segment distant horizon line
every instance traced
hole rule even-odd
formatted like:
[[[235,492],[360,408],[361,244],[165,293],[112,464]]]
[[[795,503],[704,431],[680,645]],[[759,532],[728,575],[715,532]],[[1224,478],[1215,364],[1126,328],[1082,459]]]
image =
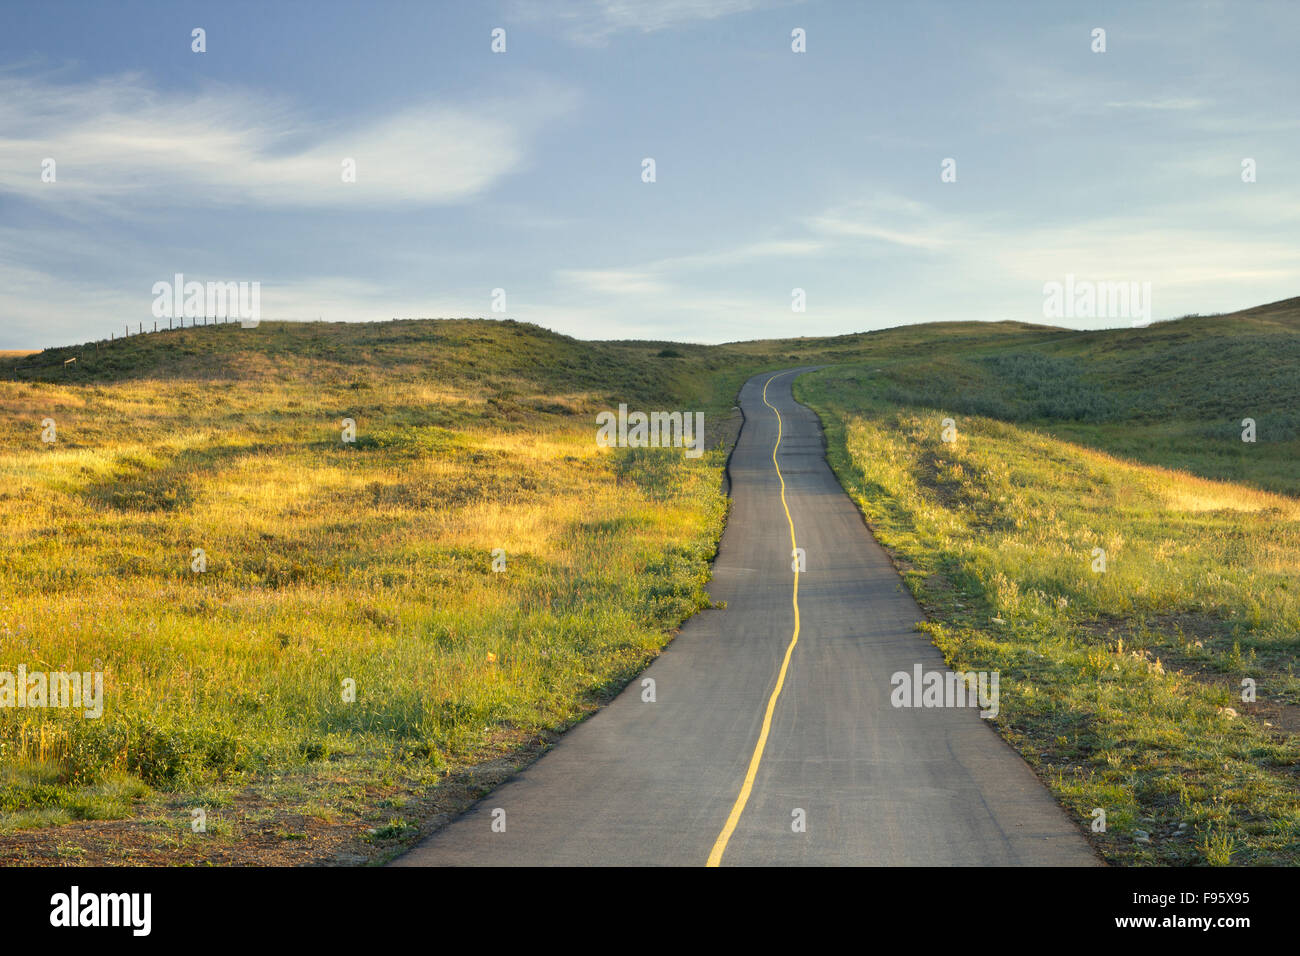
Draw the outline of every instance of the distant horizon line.
[[[791,335],[709,342],[673,339],[626,338],[584,339],[561,332],[537,322],[505,316],[440,316],[394,317],[386,319],[336,319],[296,317],[262,318],[260,323],[376,325],[401,322],[507,322],[534,327],[554,335],[580,342],[601,343],[631,343],[642,342],[654,344],[712,347],[776,340],[820,340],[872,334],[913,327],[972,324],[1013,324],[1046,331],[1086,334],[1098,332],[1132,330],[1194,318],[1214,318],[1265,309],[1294,302],[1300,307],[1300,296],[1246,307],[1229,312],[1192,313],[1155,319],[1140,326],[1120,324],[1087,329],[1074,328],[1008,318],[994,319],[975,318],[931,320],[901,323],[876,329],[868,329],[824,335]],[[0,348],[0,357],[17,358],[118,339],[111,331],[109,337],[35,348]],[[164,329],[147,328],[142,332],[129,333],[120,337],[127,338],[197,327],[191,324]],[[212,325],[229,324],[239,320],[223,316],[207,316]]]

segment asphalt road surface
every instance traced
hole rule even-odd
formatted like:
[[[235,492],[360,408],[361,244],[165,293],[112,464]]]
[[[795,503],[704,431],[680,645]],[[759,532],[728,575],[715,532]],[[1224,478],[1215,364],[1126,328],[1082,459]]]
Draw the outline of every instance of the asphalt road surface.
[[[791,398],[794,370],[751,378],[740,395],[746,421],[731,461],[733,507],[716,559],[710,591],[727,608],[697,613],[660,657],[610,704],[564,735],[548,753],[396,861],[394,865],[1091,865],[1099,862],[1084,838],[1020,758],[971,707],[893,707],[891,675],[947,670],[939,652],[913,626],[924,617],[827,465],[818,418]],[[806,554],[806,571],[794,574],[791,537]]]

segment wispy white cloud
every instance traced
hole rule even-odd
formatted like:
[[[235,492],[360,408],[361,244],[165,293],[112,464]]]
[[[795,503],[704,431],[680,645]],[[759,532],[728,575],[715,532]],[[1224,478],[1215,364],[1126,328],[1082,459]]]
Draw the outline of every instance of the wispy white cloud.
[[[804,257],[817,254],[825,249],[825,244],[817,239],[796,238],[753,242],[725,248],[719,250],[663,259],[656,263],[655,267],[664,270],[710,268],[714,267],[740,265],[766,259],[782,259]]]
[[[940,212],[923,203],[891,193],[877,193],[868,197],[845,201],[803,220],[802,226],[818,237],[820,245],[828,252],[843,251],[847,244],[856,240],[931,252],[949,249],[957,241],[951,233],[950,223]]]
[[[246,90],[224,87],[193,93],[157,91],[138,76],[118,76],[70,85],[0,73],[0,191],[49,202],[75,201],[103,206],[130,199],[133,204],[153,201],[170,207],[188,202],[324,207],[418,203],[443,204],[471,199],[526,163],[529,138],[544,124],[574,107],[574,94],[558,88],[532,90],[511,101],[452,105],[434,102],[410,106],[378,117],[326,124],[309,118],[295,103]],[[56,162],[57,183],[41,182],[42,161],[50,157]],[[355,160],[356,182],[343,182],[343,160]]]
[[[664,281],[648,270],[626,269],[570,269],[557,271],[557,279],[563,283],[591,292],[608,295],[628,295],[639,296],[664,293],[669,290]]]
[[[511,11],[516,18],[532,23],[559,24],[571,41],[583,45],[600,46],[606,44],[613,35],[623,32],[651,33],[701,21],[709,21],[747,12],[802,2],[802,0],[553,0],[544,4],[523,0],[516,0]]]
[[[799,258],[817,254],[825,248],[825,243],[813,238],[760,241],[682,256],[669,257],[625,267],[557,270],[555,276],[560,283],[595,294],[615,296],[640,296],[669,293],[691,272],[727,266],[740,266],[764,259],[782,259]]]
[[[1170,97],[1166,98],[1110,101],[1105,104],[1107,108],[1120,109],[1162,111],[1181,111],[1205,109],[1212,105],[1212,101],[1204,99],[1181,97]]]
[[[1007,276],[1034,284],[1063,277],[1067,272],[1093,280],[1150,281],[1157,290],[1197,289],[1221,291],[1234,285],[1245,293],[1258,282],[1287,282],[1300,285],[1300,269],[1294,247],[1288,243],[1236,231],[1208,228],[1198,234],[1157,216],[1143,215],[1064,224],[1060,228],[1038,229],[998,236],[990,245],[990,260]]]
[[[875,240],[888,244],[931,250],[940,249],[952,244],[952,239],[942,236],[935,236],[886,228],[862,222],[856,222],[832,218],[821,217],[811,220],[812,227],[819,231],[833,235]]]

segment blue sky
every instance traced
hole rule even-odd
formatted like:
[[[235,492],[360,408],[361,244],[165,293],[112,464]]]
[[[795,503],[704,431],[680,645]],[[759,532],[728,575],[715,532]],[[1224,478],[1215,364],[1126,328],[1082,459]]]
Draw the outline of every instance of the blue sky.
[[[1154,317],[1232,310],[1300,294],[1300,116],[1295,109],[1300,3],[890,3],[753,0],[578,0],[454,3],[69,3],[5,4],[0,16],[0,348],[42,347],[99,338],[129,322],[151,322],[152,284],[180,272],[193,281],[260,281],[263,318],[492,317],[492,289],[506,289],[506,315],[584,338],[648,338],[714,342],[769,336],[836,334],[928,320],[1043,320],[1044,283],[1065,280],[1150,282]],[[1113,318],[1060,321],[1083,329],[1130,323]],[[357,182],[341,182],[342,159],[356,159]],[[191,52],[192,28],[206,30],[206,53]],[[956,159],[957,181],[940,182],[941,162]],[[1256,160],[1257,182],[1242,183],[1242,159]],[[806,30],[807,53],[791,52],[794,28]],[[495,27],[506,29],[506,53],[490,51]],[[791,311],[792,289],[806,290],[806,312]],[[656,160],[656,182],[641,181],[643,158]],[[1106,53],[1091,51],[1095,27],[1106,29]],[[56,160],[56,182],[41,182],[43,159]]]

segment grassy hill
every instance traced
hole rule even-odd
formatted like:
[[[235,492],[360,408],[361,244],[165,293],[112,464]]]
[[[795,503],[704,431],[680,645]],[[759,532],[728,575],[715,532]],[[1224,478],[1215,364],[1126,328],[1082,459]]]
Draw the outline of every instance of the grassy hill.
[[[1227,315],[1189,318],[1142,328],[1087,332],[1036,330],[1023,336],[980,334],[965,325],[928,325],[879,333],[855,360],[878,359],[881,367],[868,369],[882,384],[873,386],[884,401],[1027,424],[1098,449],[1211,477],[1242,481],[1287,494],[1300,494],[1300,331],[1300,298]],[[1251,445],[1240,441],[1244,417],[1256,421],[1257,441]]]
[[[732,396],[714,402],[699,359],[660,358],[650,345],[593,346],[517,323],[455,321],[327,326],[201,327],[19,358],[0,390],[0,670],[104,671],[106,715],[94,721],[53,709],[0,710],[0,856],[11,862],[46,859],[54,847],[39,828],[54,824],[76,860],[299,861],[344,853],[356,858],[410,836],[434,811],[455,809],[607,697],[648,662],[683,619],[708,602],[703,587],[727,509],[720,487]],[[705,411],[711,451],[696,460],[670,449],[605,450],[594,443],[594,413],[623,401],[635,408]],[[191,810],[206,812],[206,833],[191,832]],[[56,422],[56,442],[40,441],[45,418]],[[355,420],[356,442],[341,441],[344,418]],[[203,549],[206,571],[194,571],[194,549]],[[493,572],[495,549],[504,552],[505,571]]]
[[[1300,681],[1294,669],[1300,649],[1300,454],[1295,415],[1300,406],[1300,299],[1230,316],[1197,317],[1134,331],[1056,334],[1036,342],[954,349],[938,344],[932,354],[843,366],[800,378],[795,393],[819,412],[827,430],[830,462],[927,612],[927,630],[955,669],[1000,671],[1003,691],[998,727],[1085,828],[1105,810],[1107,829],[1091,836],[1107,858],[1124,863],[1300,864]],[[1241,418],[1257,420],[1258,442],[1242,442]],[[944,441],[944,419],[955,425],[954,441]],[[1253,681],[1254,698],[1243,701],[1244,681]]]
[[[1144,329],[1085,333],[1014,323],[944,323],[849,335],[698,346],[664,342],[583,342],[513,321],[454,320],[205,326],[0,358],[0,669],[104,670],[107,708],[101,721],[50,710],[0,710],[0,861],[281,862],[366,859],[408,842],[431,817],[460,808],[614,693],[659,651],[681,621],[708,602],[704,587],[727,508],[721,479],[739,385],[754,371],[826,364],[796,387],[826,422],[833,465],[929,611],[935,640],[956,663],[999,667],[1018,691],[1000,726],[1084,823],[1100,800],[1117,809],[1103,850],[1116,859],[1146,859],[1132,835],[1148,819],[1193,819],[1195,837],[1162,860],[1286,859],[1297,814],[1284,782],[1295,746],[1279,734],[1300,694],[1294,678],[1297,458],[1299,299],[1228,316],[1193,317]],[[678,451],[597,449],[593,416],[623,401],[636,410],[704,410],[710,453],[692,461]],[[1224,724],[1234,680],[1255,673],[1275,719],[1237,703],[1242,720]],[[1102,579],[1086,572],[1091,546],[1106,546],[1112,564]],[[1196,669],[1196,678],[1173,678],[1133,652]],[[959,442],[940,442],[938,421],[957,418]],[[1257,420],[1258,442],[1241,443],[1241,418]],[[57,442],[41,442],[44,418],[56,421]],[[356,442],[342,442],[343,418],[356,422]],[[206,833],[190,827],[196,809],[206,812]]]

